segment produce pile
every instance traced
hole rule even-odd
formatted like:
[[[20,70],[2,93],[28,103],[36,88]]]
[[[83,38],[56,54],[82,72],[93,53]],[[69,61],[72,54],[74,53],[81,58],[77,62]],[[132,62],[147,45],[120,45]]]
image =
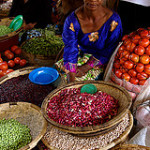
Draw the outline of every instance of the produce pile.
[[[8,49],[3,52],[0,53],[0,77],[2,77],[7,74],[13,71],[15,70],[13,69],[16,69],[24,67],[27,63],[26,59],[22,59],[21,56],[21,52],[22,52],[21,48],[16,45],[12,45],[14,46],[11,46],[10,50]]]
[[[134,93],[138,93],[141,91],[142,87],[146,82],[150,75],[150,28],[146,29],[142,28],[137,29],[139,30],[133,32],[128,35],[124,35],[122,39],[123,43],[120,47],[115,57],[112,70],[114,74],[114,75],[111,76],[112,81],[120,85],[125,87],[128,90]],[[126,83],[124,82],[122,81],[126,81]]]
[[[0,25],[0,36],[3,36],[8,34],[12,32],[13,30],[8,27],[4,25]]]
[[[35,55],[41,55],[46,56],[57,55],[58,53],[64,45],[63,40],[62,42],[62,37],[59,37],[55,35],[55,32],[47,29],[41,29],[40,32],[41,32],[41,36],[32,38],[31,39],[26,41],[22,46],[22,49],[27,52]]]
[[[13,119],[7,119],[9,120],[4,119],[2,120],[0,120],[0,150],[17,150],[31,142],[32,137],[31,137],[30,133],[30,129],[27,126],[20,124],[17,120]]]
[[[24,102],[29,102],[39,106],[41,106],[42,103],[44,99],[50,92],[56,88],[55,86],[51,84],[47,85],[38,85],[31,82],[28,77],[28,74],[24,75],[21,75],[17,77],[12,78],[6,81],[0,85],[0,103],[13,102],[23,101]]]
[[[118,100],[112,97],[106,93],[101,91],[99,91],[94,94],[82,93],[80,92],[80,88],[69,88],[71,89],[66,89],[60,91],[57,95],[53,97],[48,101],[47,112],[49,118],[58,123],[64,125],[75,127],[83,127],[93,125],[97,125],[102,124],[110,120],[113,116],[117,115],[118,110],[119,106]]]

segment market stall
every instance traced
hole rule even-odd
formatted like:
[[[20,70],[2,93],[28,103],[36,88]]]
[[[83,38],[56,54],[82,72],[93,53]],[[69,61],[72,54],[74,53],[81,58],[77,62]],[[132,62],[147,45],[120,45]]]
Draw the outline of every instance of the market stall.
[[[68,83],[67,74],[63,67],[63,50],[64,44],[61,36],[56,35],[55,26],[50,25],[43,29],[36,29],[30,30],[24,34],[23,28],[23,24],[15,31],[9,31],[0,36],[0,113],[0,123],[4,127],[0,126],[0,130],[5,137],[4,129],[10,130],[10,126],[16,126],[13,135],[9,132],[7,132],[13,140],[8,144],[4,142],[0,144],[0,150],[6,150],[14,148],[18,149],[60,150],[103,150],[110,149],[114,150],[121,149],[141,149],[146,150],[150,149],[150,126],[150,95],[149,91],[150,61],[150,29],[139,29],[128,35],[123,36],[122,40],[117,47],[108,64],[105,72],[103,81],[98,81],[98,76],[103,70],[95,68],[80,78],[76,78],[74,83]],[[78,66],[81,66],[88,62],[91,55],[86,55],[78,59]],[[23,129],[22,133],[19,133],[21,138],[19,142],[17,140],[16,132],[16,128],[19,128],[18,131]],[[9,20],[0,22],[0,26],[3,24],[8,28],[10,24]],[[22,135],[27,133],[26,138],[29,140],[23,146],[22,144],[25,140]],[[10,141],[7,135],[6,141]],[[22,40],[22,35],[26,37]],[[2,44],[5,39],[4,45]],[[1,134],[0,139],[1,142]]]

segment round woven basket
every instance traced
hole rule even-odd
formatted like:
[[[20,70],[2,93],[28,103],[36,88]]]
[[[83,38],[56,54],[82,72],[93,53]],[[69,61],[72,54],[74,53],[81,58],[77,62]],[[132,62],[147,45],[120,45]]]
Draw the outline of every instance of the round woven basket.
[[[41,107],[42,112],[44,116],[48,121],[50,123],[54,126],[66,132],[78,135],[83,135],[90,134],[103,131],[111,128],[118,124],[130,108],[132,101],[131,97],[127,91],[123,88],[117,85],[110,83],[102,81],[79,81],[81,82],[76,82],[65,85],[58,88],[50,93],[44,100]],[[94,126],[82,127],[71,127],[59,124],[60,123],[57,123],[51,119],[49,117],[47,114],[47,107],[49,99],[50,99],[59,93],[61,90],[71,88],[77,88],[81,87],[86,84],[90,84],[88,83],[94,84],[97,88],[98,91],[102,91],[105,92],[113,97],[114,97],[119,100],[119,104],[120,106],[118,110],[118,114],[109,121],[103,124]]]
[[[142,145],[128,144],[120,144],[115,147],[110,150],[150,150],[150,147],[142,146]]]
[[[30,130],[30,133],[32,137],[32,142],[27,145],[21,148],[20,150],[25,150],[34,148],[41,139],[45,133],[47,128],[47,123],[41,112],[40,108],[37,106],[33,104],[24,102],[11,102],[13,103],[8,103],[0,104],[0,119],[10,119],[12,118],[18,121],[22,124],[27,125]]]
[[[128,136],[133,126],[133,117],[130,111],[128,111],[128,115],[129,115],[129,121],[128,122],[129,122],[129,125],[126,127],[124,132],[122,132],[122,134],[119,135],[119,137],[116,136],[117,138],[110,142],[107,145],[99,149],[98,147],[96,150],[106,150],[106,149],[109,149],[120,143],[124,142],[128,138]],[[47,128],[46,134],[43,136],[42,141],[46,147],[48,147],[49,149],[51,149],[51,150],[56,150],[56,149],[59,150],[59,149],[53,146],[53,140],[51,140],[52,137],[48,135],[50,135],[53,134],[51,133],[51,130],[53,130],[53,126],[50,126],[50,124],[48,124],[48,128]],[[102,136],[106,136],[109,135],[111,137],[111,133],[114,134],[112,133],[114,130],[111,130],[112,131],[106,132]],[[92,137],[82,138],[80,137],[78,138],[78,140],[84,140],[84,139],[87,139],[89,138],[92,139]],[[97,140],[99,140],[99,136],[96,136],[97,137]],[[63,142],[61,142],[59,144],[64,144]],[[68,144],[68,142],[66,141],[66,144]],[[50,138],[50,141],[47,138]],[[123,118],[122,118],[122,121],[123,121]],[[58,134],[61,134],[61,133],[58,133]],[[52,141],[52,143],[49,142]],[[73,148],[76,149],[76,147]],[[88,149],[87,146],[86,149]],[[116,128],[118,128],[118,126]],[[94,139],[95,137],[93,137]],[[63,141],[63,138],[62,141]],[[48,136],[46,137],[46,136]],[[100,142],[98,141],[98,142]],[[84,145],[84,143],[83,144]],[[93,144],[95,144],[93,143]],[[49,134],[50,133],[50,134]],[[56,135],[57,136],[57,135]],[[69,139],[68,139],[69,140]],[[61,140],[60,140],[61,141]],[[60,145],[59,145],[60,146]],[[78,148],[77,148],[78,149]],[[90,148],[89,149],[90,149]]]

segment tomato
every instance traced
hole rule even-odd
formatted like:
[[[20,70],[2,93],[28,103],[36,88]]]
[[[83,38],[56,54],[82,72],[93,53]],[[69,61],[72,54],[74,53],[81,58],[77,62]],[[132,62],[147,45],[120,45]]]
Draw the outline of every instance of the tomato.
[[[142,38],[138,35],[134,35],[131,40],[134,44],[138,44],[140,39]]]
[[[150,45],[147,47],[146,48],[145,53],[148,55],[150,55]]]
[[[135,63],[139,62],[139,55],[133,53],[129,55],[129,59]]]
[[[149,75],[150,75],[150,64],[148,64],[144,66],[144,72]]]
[[[128,38],[128,35],[124,35],[122,38],[122,42],[123,41]]]
[[[9,69],[6,71],[6,75],[7,74],[14,71],[13,69]]]
[[[15,62],[13,60],[9,60],[8,62],[8,66],[11,67],[11,68],[15,66]]]
[[[13,59],[14,58],[14,54],[11,52],[9,53],[5,56],[9,59]]]
[[[143,55],[145,51],[145,48],[142,46],[138,45],[137,47],[136,45],[134,52],[138,55]]]
[[[128,69],[127,69],[122,66],[121,65],[120,70],[123,74],[124,73],[128,72]]]
[[[4,59],[0,58],[0,63],[4,61],[2,60]]]
[[[130,83],[137,85],[139,81],[137,78],[131,78],[130,81]]]
[[[144,65],[141,63],[137,63],[136,67],[135,68],[136,71],[139,72],[143,72],[144,70]]]
[[[121,51],[125,49],[125,46],[123,45],[119,47],[118,51]]]
[[[140,36],[143,37],[147,37],[149,34],[148,30],[143,30],[140,32]]]
[[[3,61],[0,65],[0,69],[3,70],[7,70],[8,69],[8,65],[6,61],[6,63],[4,62]]]
[[[115,69],[119,69],[120,67],[120,65],[119,60],[116,60],[113,65]]]
[[[131,77],[135,77],[137,75],[137,71],[136,73],[135,69],[130,69],[128,72],[128,73]]]
[[[11,48],[11,51],[13,52],[19,47],[17,45],[13,45]]]
[[[122,75],[122,79],[126,79],[124,80],[129,81],[131,77],[130,76],[128,73],[123,73]]]
[[[21,61],[20,57],[18,57],[14,58],[15,65],[16,64],[20,64],[20,59]]]
[[[132,41],[128,38],[124,40],[123,44],[126,46]]]
[[[140,80],[139,83],[139,85],[144,85],[147,80]]]
[[[140,72],[142,73],[137,73],[137,79],[142,80],[144,80],[148,78],[148,75],[144,72]]]
[[[134,36],[136,33],[137,32],[131,32],[129,35],[130,38]]]
[[[20,55],[22,51],[21,48],[16,48],[18,49],[15,49],[14,53],[17,55]]]
[[[25,59],[21,59],[23,60],[20,60],[20,66],[25,66],[27,62]]]
[[[138,31],[137,32],[140,34],[141,31],[146,30],[144,28],[140,28],[136,30]]]
[[[124,67],[127,69],[132,69],[134,64],[133,63],[132,61],[127,61],[124,63]]]
[[[6,71],[8,70],[0,70],[0,77],[2,77],[6,75]]]
[[[126,50],[123,50],[122,53],[121,53],[119,58],[125,57],[124,58],[128,59],[129,57],[130,52]]]
[[[9,50],[5,50],[4,53],[5,56],[8,56],[6,55],[12,52]]]
[[[121,78],[122,74],[122,72],[118,69],[116,70],[115,71],[115,75],[119,78]]]
[[[140,62],[143,64],[149,64],[149,58],[150,60],[149,55],[145,54],[141,56],[140,57]]]
[[[147,47],[148,46],[150,42],[149,43],[149,39],[145,38],[143,38],[139,40],[139,45],[144,46],[142,47]]]
[[[120,64],[124,64],[124,63],[127,59],[123,57],[124,58],[120,58]]]
[[[129,42],[126,47],[127,50],[131,52],[133,51],[136,46],[133,42]]]

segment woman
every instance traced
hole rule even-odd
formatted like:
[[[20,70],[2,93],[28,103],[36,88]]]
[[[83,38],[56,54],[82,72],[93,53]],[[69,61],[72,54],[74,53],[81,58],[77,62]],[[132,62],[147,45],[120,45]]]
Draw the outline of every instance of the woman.
[[[145,28],[150,27],[150,22],[148,17],[150,13],[150,0],[121,0],[119,1],[118,12],[121,18],[124,32],[123,34],[128,34],[138,29],[139,28]]]
[[[26,25],[25,28],[26,30],[34,28],[44,28],[48,25],[47,24],[51,23],[51,5],[49,0],[13,0],[12,6],[10,11],[9,14],[10,17],[14,17],[18,15],[23,15],[24,20]]]
[[[64,25],[63,33],[62,35],[65,46],[64,49],[64,53],[63,57],[64,61],[64,66],[66,70],[66,72],[69,76],[70,77],[70,81],[74,81],[76,77],[74,76],[79,77],[83,76],[86,72],[95,67],[99,67],[100,68],[106,65],[110,58],[113,52],[121,39],[122,35],[122,26],[120,18],[117,13],[113,12],[110,10],[104,7],[103,4],[104,0],[84,0],[84,4],[76,10],[71,13],[66,19]],[[88,53],[93,55],[87,63],[80,67],[77,67],[77,62],[79,49],[84,53]]]

